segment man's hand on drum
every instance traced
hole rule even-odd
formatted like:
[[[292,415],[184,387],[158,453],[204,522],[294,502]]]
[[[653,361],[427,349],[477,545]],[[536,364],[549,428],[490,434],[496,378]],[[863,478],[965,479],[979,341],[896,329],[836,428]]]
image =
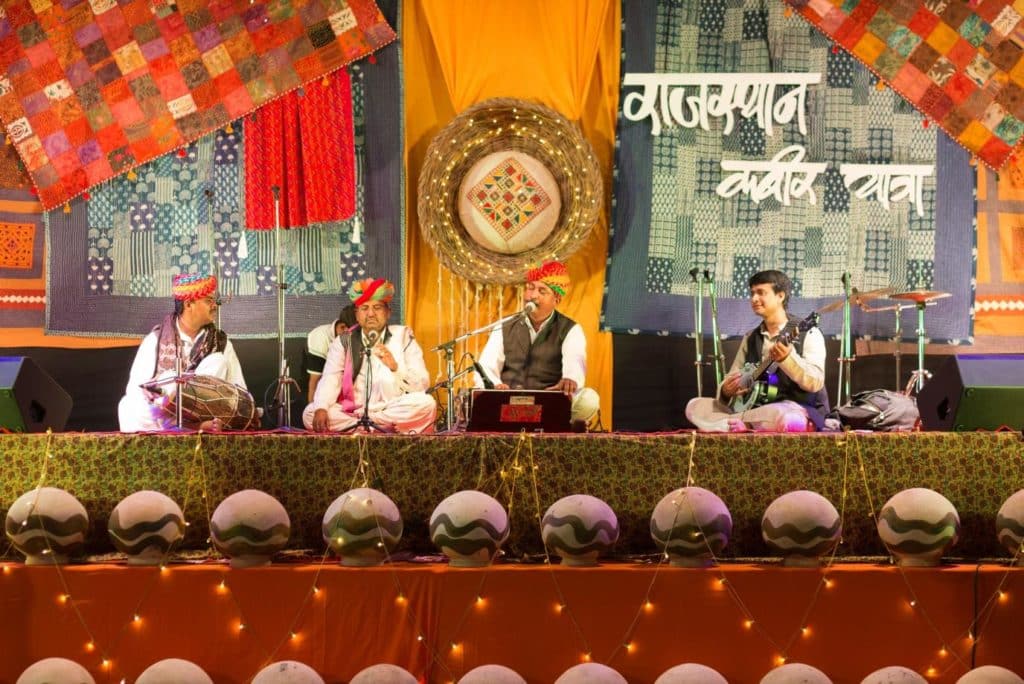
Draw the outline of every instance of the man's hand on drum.
[[[312,430],[315,432],[326,432],[328,429],[328,411],[325,409],[317,409],[314,414],[312,421]]]

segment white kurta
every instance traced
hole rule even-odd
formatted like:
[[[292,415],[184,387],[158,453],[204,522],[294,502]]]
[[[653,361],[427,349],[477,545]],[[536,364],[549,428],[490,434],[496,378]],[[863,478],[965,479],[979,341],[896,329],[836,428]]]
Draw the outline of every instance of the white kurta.
[[[169,430],[177,425],[174,416],[164,409],[160,397],[154,402],[140,385],[154,379],[153,373],[157,362],[158,332],[150,332],[141,342],[131,369],[125,393],[118,406],[120,430],[125,432]],[[213,376],[244,388],[246,387],[238,358],[229,339],[224,351],[210,354],[201,361],[195,371],[197,375]],[[194,339],[182,332],[180,325],[176,327],[182,344],[181,353],[187,359],[195,345],[205,333],[201,331]],[[163,386],[166,394],[173,395],[176,387],[172,382]],[[174,370],[163,372],[158,379],[174,377]]]
[[[600,398],[595,390],[584,386],[586,375],[586,338],[581,326],[577,323],[571,327],[561,345],[562,359],[562,377],[572,380],[578,385],[573,397],[571,416],[573,420],[588,420],[596,414],[600,406]],[[501,376],[505,361],[503,329],[499,325],[491,332],[478,360],[481,366],[495,385],[502,383]],[[526,317],[515,325],[525,325],[529,330],[531,345],[543,330],[551,323],[553,316],[549,316],[544,322],[539,330],[535,330]],[[482,378],[475,374],[475,386],[479,388],[485,387]]]
[[[312,429],[313,416],[318,409],[328,410],[329,430],[339,431],[355,425],[363,412],[366,400],[367,376],[369,372],[369,418],[379,425],[402,432],[432,432],[436,413],[436,401],[424,392],[429,385],[429,375],[424,363],[422,351],[410,330],[406,326],[392,325],[388,327],[390,334],[386,346],[397,363],[397,369],[393,372],[375,355],[363,359],[360,369],[352,384],[354,407],[351,413],[345,412],[338,400],[341,390],[346,351],[339,336],[331,342],[323,374],[317,386],[313,401],[303,412],[303,422],[307,429]]]

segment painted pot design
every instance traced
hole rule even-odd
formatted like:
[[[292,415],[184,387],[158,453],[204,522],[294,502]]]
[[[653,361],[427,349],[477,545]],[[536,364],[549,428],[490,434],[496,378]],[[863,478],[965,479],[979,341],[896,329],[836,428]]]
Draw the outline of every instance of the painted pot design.
[[[84,545],[89,526],[89,518],[86,509],[73,495],[62,489],[50,487],[45,487],[26,492],[13,503],[7,513],[4,530],[14,546],[25,555],[27,565],[64,564],[70,557],[80,554],[84,549]]]
[[[937,566],[947,548],[955,543],[959,535],[960,523],[958,514],[952,503],[939,493],[927,488],[911,488],[897,493],[884,504],[878,516],[877,528],[880,538],[901,566]]]
[[[667,554],[671,565],[682,567],[706,567],[713,564],[713,560],[728,543],[733,524],[730,512],[723,501],[715,494],[703,488],[691,486],[677,489],[663,497],[655,507],[650,522],[651,535],[660,550]]]
[[[286,510],[274,497],[262,491],[249,489],[237,492],[227,497],[218,505],[211,519],[211,537],[217,549],[231,559],[231,566],[237,568],[252,567],[269,564],[273,555],[287,544],[290,532],[290,520]]]
[[[369,566],[381,564],[397,545],[403,533],[403,522],[398,508],[392,500],[381,492],[370,488],[356,488],[341,495],[328,508],[323,517],[322,530],[324,539],[341,559],[341,564],[347,566]]]
[[[807,490],[798,490],[781,495],[769,505],[762,518],[762,538],[773,551],[783,556],[784,566],[816,566],[821,556],[831,551],[840,539],[842,522],[836,509],[826,498],[815,492]]]
[[[619,537],[619,527],[617,518],[611,507],[600,498],[577,493],[558,500],[548,508],[542,519],[542,540],[549,551],[561,557],[563,565],[574,566],[596,566],[598,556],[611,548]]]
[[[161,563],[173,546],[184,537],[185,525],[184,517],[180,508],[173,500],[160,492],[145,490],[126,496],[113,510],[108,521],[108,533],[115,548],[126,554],[128,565],[156,565]]]
[[[481,567],[490,564],[509,534],[510,530],[508,516],[501,504],[489,495],[473,490],[464,490],[451,495],[438,504],[431,516],[429,526],[431,541],[450,558],[450,565],[457,567]]]

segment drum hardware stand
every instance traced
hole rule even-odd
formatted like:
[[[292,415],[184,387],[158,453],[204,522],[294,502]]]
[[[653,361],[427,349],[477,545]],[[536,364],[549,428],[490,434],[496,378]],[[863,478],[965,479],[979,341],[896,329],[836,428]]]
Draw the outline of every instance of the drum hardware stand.
[[[712,363],[715,371],[716,387],[721,385],[724,379],[724,356],[721,352],[721,344],[719,334],[717,317],[718,313],[715,280],[705,268],[704,273],[704,281],[707,286],[711,313],[712,337],[712,353],[713,351]]]
[[[447,389],[447,398],[445,428],[446,433],[451,431],[454,423],[454,382],[460,377],[470,372],[474,368],[470,367],[458,373],[455,372],[454,355],[454,349],[457,343],[461,341],[485,332],[490,332],[511,321],[525,316],[535,308],[535,304],[531,301],[524,309],[481,327],[462,334],[452,339],[432,347],[429,351],[443,351],[445,355],[445,379],[428,389],[427,394],[443,387]]]
[[[841,346],[838,362],[839,377],[838,377],[836,406],[842,406],[847,401],[852,400],[851,383],[852,365],[856,358],[852,351],[851,300],[852,295],[851,288],[851,274],[845,271],[841,278],[844,290],[842,331],[840,340]]]
[[[918,344],[917,354],[918,358],[917,368],[912,372],[910,380],[905,389],[905,393],[909,395],[912,389],[916,394],[920,392],[926,380],[931,378],[931,373],[925,369],[924,362],[926,342],[925,313],[927,306],[935,304],[935,300],[952,296],[947,292],[922,290],[914,290],[890,295],[890,299],[911,301],[917,310],[917,327],[916,332]]]
[[[285,291],[288,287],[284,277],[284,267],[281,249],[280,188],[277,184],[270,187],[273,194],[275,222],[274,235],[277,287],[277,312],[278,364],[279,376],[277,380],[273,403],[276,408],[277,417],[276,421],[278,430],[291,431],[291,388],[299,389],[297,382],[290,377],[285,351]]]
[[[694,296],[695,356],[694,362],[696,377],[697,397],[703,396],[703,367],[704,363],[703,346],[703,317],[702,313],[703,299],[703,282],[698,277],[699,269],[695,267],[689,271],[692,280],[696,287],[696,292]]]
[[[367,342],[363,350],[364,360],[363,367],[365,374],[364,404],[362,413],[356,423],[341,430],[340,433],[354,432],[362,427],[367,433],[373,431],[384,433],[394,433],[393,429],[379,425],[369,417],[369,408],[372,383],[372,350],[379,337],[375,331],[371,331],[366,334]]]

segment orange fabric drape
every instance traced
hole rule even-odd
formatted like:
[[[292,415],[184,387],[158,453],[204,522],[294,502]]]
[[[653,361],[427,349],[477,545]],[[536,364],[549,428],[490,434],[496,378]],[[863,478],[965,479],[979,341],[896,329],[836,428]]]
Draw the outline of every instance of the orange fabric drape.
[[[979,287],[976,304],[975,336],[1024,336],[1024,310],[1018,307],[1024,299],[1024,215],[1019,208],[1024,200],[1024,163],[1016,159],[1012,159],[998,175],[979,165],[977,176],[977,283]],[[987,200],[1002,203],[998,212],[987,211]],[[988,285],[1002,286],[1003,294],[986,293]],[[1006,351],[1018,351],[1007,347]]]
[[[426,682],[454,682],[472,668],[489,663],[505,664],[531,682],[552,682],[585,654],[620,671],[630,683],[651,683],[667,668],[683,662],[700,662],[720,671],[730,682],[756,682],[775,665],[783,649],[789,662],[813,664],[839,683],[857,682],[878,668],[900,664],[927,676],[937,684],[953,684],[974,661],[976,665],[996,664],[1024,673],[1024,651],[1019,645],[1024,609],[1020,593],[1024,569],[989,564],[900,570],[890,565],[837,565],[828,570],[829,586],[821,590],[822,570],[733,564],[717,569],[654,568],[648,565],[612,564],[596,568],[501,565],[488,569],[451,569],[441,564],[403,564],[374,568],[341,568],[334,562],[232,570],[223,564],[171,565],[166,570],[110,565],[67,566],[60,577],[54,568],[0,564],[0,644],[0,682],[14,682],[25,667],[43,657],[68,657],[88,668],[98,682],[134,681],[145,668],[163,658],[185,658],[202,666],[218,684],[243,684],[270,661],[298,660],[316,669],[329,683],[347,681],[360,669],[379,662],[398,663]],[[967,635],[972,628],[978,639],[973,645]],[[974,623],[975,607],[986,609]]]
[[[406,307],[409,322],[426,348],[515,310],[520,305],[516,288],[478,287],[445,271],[420,233],[416,214],[417,182],[425,153],[434,135],[460,111],[491,97],[511,97],[536,101],[555,109],[579,125],[595,152],[604,177],[605,209],[584,246],[566,262],[574,285],[559,309],[582,325],[588,341],[587,384],[600,393],[603,424],[611,426],[612,382],[612,335],[598,331],[604,284],[619,73],[620,25],[619,3],[608,0],[532,0],[500,5],[463,0],[417,0],[403,4],[402,33],[405,53],[404,64],[408,218]],[[428,367],[439,375],[441,359],[427,353]],[[476,339],[467,344],[470,350],[479,350],[484,340]]]

